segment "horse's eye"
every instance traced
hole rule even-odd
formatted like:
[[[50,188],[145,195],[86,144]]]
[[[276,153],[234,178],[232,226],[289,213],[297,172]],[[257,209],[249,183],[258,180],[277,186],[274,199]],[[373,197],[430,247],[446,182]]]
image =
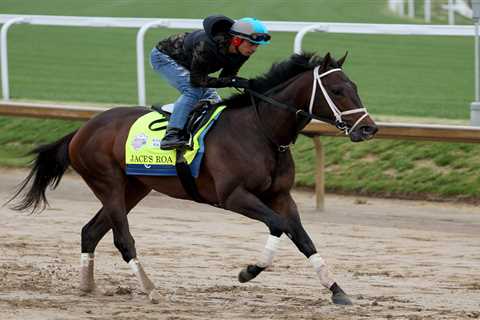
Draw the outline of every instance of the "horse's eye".
[[[332,93],[337,96],[342,96],[343,94],[343,90],[341,89],[332,89]]]

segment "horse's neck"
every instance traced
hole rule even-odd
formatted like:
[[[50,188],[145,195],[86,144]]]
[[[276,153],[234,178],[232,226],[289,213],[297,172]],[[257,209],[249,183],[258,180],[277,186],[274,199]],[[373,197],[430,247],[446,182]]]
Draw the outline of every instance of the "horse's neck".
[[[286,110],[280,107],[272,105],[266,102],[260,102],[258,108],[263,130],[269,134],[276,144],[281,145],[286,145],[291,143],[297,133],[296,114],[290,110]],[[299,80],[293,81],[284,88],[269,96],[273,99],[279,102],[295,108],[304,108],[306,101],[305,97],[309,92],[307,87],[301,84],[306,81],[300,81],[300,77]]]

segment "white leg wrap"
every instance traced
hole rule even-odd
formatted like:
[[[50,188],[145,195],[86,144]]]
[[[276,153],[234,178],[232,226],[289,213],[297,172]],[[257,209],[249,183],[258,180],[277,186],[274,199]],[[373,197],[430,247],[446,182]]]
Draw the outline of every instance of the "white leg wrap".
[[[136,276],[138,272],[139,272],[140,268],[140,262],[136,259],[131,259],[128,263],[131,268],[132,271]]]
[[[93,290],[95,285],[94,284],[94,253],[81,253],[80,258],[80,290],[85,292],[89,292]]]
[[[128,264],[130,265],[132,271],[135,275],[140,283],[141,287],[144,292],[148,294],[154,289],[154,285],[148,277],[145,272],[142,266],[138,260],[138,259],[135,258],[130,260]]]
[[[130,266],[132,271],[135,275],[137,279],[140,283],[142,290],[148,295],[149,299],[152,303],[159,303],[160,297],[152,281],[149,279],[140,263],[137,258],[132,258],[128,263]]]
[[[93,265],[94,261],[94,254],[92,253],[81,253],[80,258],[80,266],[83,267],[87,267],[91,265]]]
[[[264,249],[262,255],[262,256],[257,264],[257,266],[264,268],[265,268],[272,265],[273,259],[278,247],[278,245],[281,239],[281,237],[277,237],[272,235],[269,235]]]
[[[328,268],[323,258],[321,258],[319,254],[317,253],[314,254],[308,258],[319,278],[322,285],[329,289],[335,282],[331,277],[329,273]]]

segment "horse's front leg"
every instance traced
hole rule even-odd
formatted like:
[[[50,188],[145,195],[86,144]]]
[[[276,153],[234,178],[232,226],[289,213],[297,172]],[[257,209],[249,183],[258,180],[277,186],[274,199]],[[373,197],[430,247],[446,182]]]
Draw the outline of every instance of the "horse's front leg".
[[[282,234],[285,227],[284,219],[261,201],[258,197],[241,187],[238,187],[224,200],[223,205],[225,209],[240,213],[250,218],[261,221],[266,224],[270,232],[265,247],[261,256],[257,262],[249,265],[240,271],[238,278],[241,283],[246,282],[251,280],[260,274],[264,270],[271,265]]]
[[[241,283],[247,282],[251,280],[257,276],[264,270],[268,267],[272,265],[274,256],[277,250],[277,248],[281,238],[271,234],[269,234],[265,247],[259,259],[255,264],[251,264],[246,267],[239,272],[238,278]]]
[[[332,301],[336,304],[351,305],[352,303],[348,296],[333,279],[328,269],[328,267],[325,261],[318,253],[314,245],[309,236],[302,226],[297,207],[291,196],[287,191],[272,198],[271,205],[272,209],[281,214],[285,219],[287,224],[285,233],[294,243],[301,252],[306,256],[316,272],[321,284],[332,291]]]

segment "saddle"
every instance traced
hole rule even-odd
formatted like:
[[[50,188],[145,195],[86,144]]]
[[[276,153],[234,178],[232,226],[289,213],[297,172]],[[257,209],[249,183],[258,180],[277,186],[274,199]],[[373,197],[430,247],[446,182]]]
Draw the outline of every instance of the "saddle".
[[[182,185],[186,191],[196,202],[205,203],[205,199],[200,195],[194,178],[190,169],[184,157],[186,149],[192,150],[194,147],[194,140],[193,138],[199,129],[203,127],[209,120],[215,111],[222,104],[209,100],[200,100],[193,109],[190,114],[182,134],[184,134],[188,137],[188,141],[186,148],[176,152],[176,171]],[[173,104],[160,105],[152,105],[152,109],[163,115],[162,119],[153,120],[149,125],[149,129],[154,131],[166,129],[166,124],[173,112]],[[158,124],[164,124],[156,128],[153,127]]]
[[[200,100],[194,107],[189,116],[185,127],[183,130],[183,134],[188,137],[188,141],[186,148],[192,151],[193,147],[193,138],[197,131],[204,126],[206,122],[208,122],[211,116],[215,111],[221,104],[210,100]],[[151,109],[158,112],[164,116],[164,119],[159,119],[154,121],[149,124],[149,129],[153,131],[163,130],[167,128],[165,123],[170,119],[170,117],[173,112],[174,104],[170,103],[171,104],[159,105],[152,105]],[[165,124],[158,127],[154,127],[159,124]]]

